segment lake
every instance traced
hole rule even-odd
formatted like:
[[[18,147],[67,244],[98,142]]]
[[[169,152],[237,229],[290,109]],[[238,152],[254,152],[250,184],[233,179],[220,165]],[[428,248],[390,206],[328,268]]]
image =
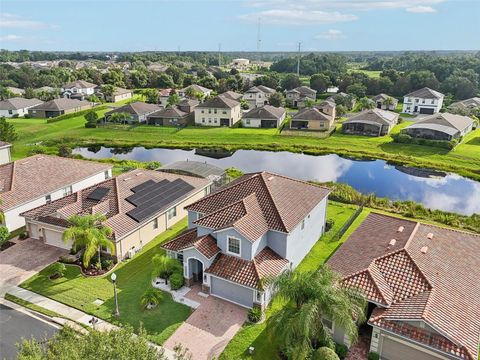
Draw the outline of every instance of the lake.
[[[138,147],[131,149],[119,149],[102,147],[97,149],[87,148],[76,148],[73,153],[82,155],[87,158],[102,158],[115,157],[119,159],[132,159],[140,161],[158,161],[163,164],[186,160],[192,160],[206,162],[223,168],[234,167],[238,168],[245,172],[253,172],[265,170],[305,180],[314,180],[322,182],[330,181],[346,183],[363,193],[374,193],[379,196],[397,200],[411,200],[421,203],[429,208],[443,210],[468,215],[475,213],[480,213],[480,183],[456,174],[409,168],[391,165],[382,160],[376,160],[368,161],[347,159],[334,154],[320,156],[308,155],[299,153],[246,150],[240,150],[233,152],[226,152],[222,150],[190,150],[157,148],[149,149]]]

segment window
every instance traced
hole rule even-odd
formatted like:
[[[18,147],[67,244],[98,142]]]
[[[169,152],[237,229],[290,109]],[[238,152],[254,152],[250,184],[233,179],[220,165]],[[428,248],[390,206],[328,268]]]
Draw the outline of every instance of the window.
[[[50,195],[46,195],[45,200],[47,204],[51,203],[52,199],[51,200],[51,195],[49,194]]]
[[[415,103],[419,103],[419,99],[415,99]]]
[[[177,215],[176,208],[177,207],[174,207],[170,209],[167,212],[168,220],[169,220],[176,216]]]
[[[422,104],[425,104],[425,99],[422,99]]]
[[[431,101],[431,104],[434,104],[435,102],[435,100],[433,98]]]
[[[260,291],[256,291],[256,302],[261,303],[262,301],[262,293]]]
[[[228,240],[228,252],[233,254],[240,255],[240,240],[235,238],[229,237]]]
[[[184,259],[183,257],[183,253],[177,253],[177,260],[179,260],[182,264]]]
[[[217,114],[217,109],[214,109],[214,114]]]
[[[111,176],[109,170],[108,170],[104,172],[104,176],[106,180],[111,178]]]
[[[211,114],[211,109],[208,109],[208,113]]]
[[[201,110],[202,115],[204,112],[204,110]]]
[[[72,186],[69,186],[63,189],[63,196],[67,196],[72,194]]]
[[[224,111],[221,113],[226,114],[227,114],[227,111]]]
[[[205,123],[205,118],[202,118],[202,123]]]
[[[250,119],[246,119],[246,124],[250,124]]]
[[[155,218],[153,221],[153,229],[158,229],[158,218]]]
[[[8,112],[10,115],[13,114],[13,110],[8,110]]]

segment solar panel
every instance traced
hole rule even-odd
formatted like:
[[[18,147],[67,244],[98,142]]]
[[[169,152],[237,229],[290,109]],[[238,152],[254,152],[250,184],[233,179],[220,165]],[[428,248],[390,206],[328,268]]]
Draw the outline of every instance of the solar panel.
[[[131,189],[132,192],[136,193],[150,186],[158,184],[156,182],[152,180],[149,180],[145,182],[132,188]]]
[[[109,193],[110,189],[105,187],[98,187],[90,193],[87,197],[87,199],[92,200],[99,201],[101,200]]]
[[[137,190],[134,195],[131,196],[125,199],[137,207],[126,214],[135,220],[135,221],[140,222],[142,221],[170,205],[194,189],[194,187],[181,179],[177,179],[171,182],[167,180],[162,180],[154,185],[151,183],[142,187],[146,183],[138,185],[136,188],[141,187],[141,190]]]

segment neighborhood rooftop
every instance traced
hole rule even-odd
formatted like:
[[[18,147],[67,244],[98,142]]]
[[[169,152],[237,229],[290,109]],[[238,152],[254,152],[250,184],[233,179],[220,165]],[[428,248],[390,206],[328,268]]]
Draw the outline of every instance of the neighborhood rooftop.
[[[424,88],[414,91],[404,96],[407,97],[420,98],[431,99],[439,99],[444,97],[444,95],[437,91],[431,89],[427,87],[424,87]]]
[[[155,104],[151,104],[138,101],[136,101],[114,109],[110,111],[109,111],[105,114],[122,113],[127,113],[133,115],[141,115],[145,114],[150,113],[156,110],[159,110],[159,106]]]
[[[409,126],[409,128],[425,128],[442,131],[450,134],[454,134],[460,131],[460,132],[472,125],[473,121],[470,117],[466,116],[453,114],[449,113],[439,113],[424,118],[420,120]]]
[[[378,124],[391,125],[396,123],[399,116],[397,113],[392,112],[379,109],[375,108],[376,109],[371,109],[365,110],[349,118],[344,122],[345,124],[354,122],[358,122]]]
[[[233,108],[240,104],[239,102],[226,97],[221,96],[217,96],[213,98],[206,101],[205,102],[198,105],[197,108]]]
[[[35,98],[29,99],[27,99],[19,97],[13,97],[15,98],[11,98],[1,101],[0,102],[0,110],[16,110],[34,106],[42,103],[44,102],[40,100]]]
[[[55,111],[60,111],[90,105],[90,102],[86,101],[76,100],[78,99],[61,98],[57,98],[59,99],[54,99],[50,101],[45,102],[31,108],[29,109],[32,110]]]
[[[83,89],[95,87],[98,85],[82,80],[75,80],[77,81],[70,82],[66,84],[63,85],[63,88],[71,88],[75,87],[76,88],[81,88]]]
[[[269,105],[265,105],[260,107],[254,108],[246,113],[243,117],[244,118],[259,119],[279,119],[284,115],[286,110],[282,107],[276,107]]]

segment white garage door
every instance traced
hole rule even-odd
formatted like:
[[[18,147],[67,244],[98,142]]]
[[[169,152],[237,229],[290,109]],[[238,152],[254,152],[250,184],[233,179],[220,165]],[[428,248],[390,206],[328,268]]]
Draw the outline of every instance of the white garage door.
[[[71,242],[67,243],[67,244],[63,242],[62,237],[62,233],[60,232],[55,231],[47,229],[44,229],[44,236],[45,242],[46,244],[65,249],[70,250],[72,245],[71,246]]]
[[[381,359],[384,360],[436,360],[443,359],[445,358],[435,356],[430,353],[427,353],[413,348],[409,346],[387,337],[383,337],[383,341]]]
[[[211,287],[210,291],[212,295],[215,295],[219,297],[247,307],[253,307],[253,290],[240,286],[234,284],[211,276]]]

